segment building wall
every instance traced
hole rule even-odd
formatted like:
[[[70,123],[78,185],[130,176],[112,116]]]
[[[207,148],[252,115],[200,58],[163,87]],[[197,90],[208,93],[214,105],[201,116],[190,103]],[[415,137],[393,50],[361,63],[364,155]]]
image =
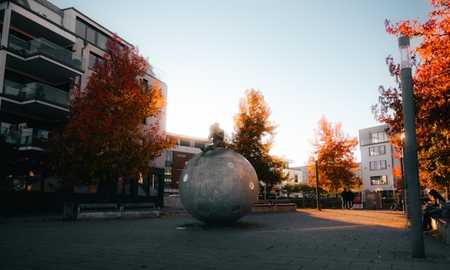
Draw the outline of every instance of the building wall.
[[[307,166],[303,166],[301,167],[294,167],[286,169],[285,168],[285,173],[287,173],[288,179],[282,182],[284,183],[281,184],[307,184],[306,167]]]
[[[166,174],[166,192],[178,192],[181,174],[186,165],[187,162],[202,151],[201,148],[205,147],[209,142],[206,138],[197,138],[184,135],[169,133],[168,135],[176,141],[175,145],[164,153],[165,158]]]
[[[375,191],[395,190],[393,171],[394,160],[392,147],[388,140],[386,132],[387,126],[385,125],[381,125],[360,130],[359,133],[361,156],[362,182],[363,182],[362,190]],[[384,134],[384,138],[378,139],[381,137],[375,134]],[[380,176],[380,181],[376,179]]]
[[[0,120],[2,127],[13,125],[18,129],[25,124],[26,129],[32,127],[34,131],[43,129],[50,130],[61,123],[61,119],[65,119],[68,112],[68,107],[55,106],[48,102],[32,101],[44,111],[51,108],[51,112],[45,115],[59,116],[58,123],[42,115],[39,121],[35,120],[35,111],[31,112],[24,110],[20,114],[10,109],[12,104],[17,107],[24,108],[23,104],[17,101],[19,95],[13,98],[4,94],[5,74],[11,76],[6,79],[19,79],[11,74],[16,73],[29,80],[64,91],[70,96],[71,86],[74,82],[80,84],[83,89],[86,85],[92,72],[89,68],[89,57],[91,52],[101,56],[105,54],[105,50],[83,38],[77,34],[76,18],[80,18],[107,38],[113,36],[114,33],[74,8],[60,9],[47,0],[33,0],[11,1],[1,0],[0,5],[0,13],[2,36],[1,44],[8,49],[0,48],[0,95]],[[44,60],[30,64],[28,59],[10,50],[8,39],[11,32],[19,30],[27,38],[26,42],[34,42],[45,39],[50,46],[57,45],[76,58],[81,56],[81,68],[75,68],[60,60],[45,56],[39,55],[35,58]],[[149,71],[144,77],[148,82],[157,81],[162,88],[164,96],[167,96],[167,85]],[[62,74],[71,74],[65,75],[63,83],[57,84],[56,79],[50,82],[45,77],[55,78],[56,69],[62,70]],[[166,122],[165,107],[159,120],[161,133],[165,133]],[[165,157],[163,156],[150,164],[161,168],[165,166]],[[134,46],[129,43],[119,37],[119,42],[126,46]],[[22,69],[18,69],[13,64],[21,61]],[[45,151],[45,147],[33,149],[39,151]],[[149,119],[148,125],[154,123],[155,119]],[[30,83],[18,80],[19,83]],[[45,76],[39,76],[35,74],[42,74]],[[18,27],[22,29],[12,29]],[[7,128],[2,128],[3,132]]]
[[[172,167],[172,180],[169,186],[173,189],[178,189],[180,181],[181,174],[186,165],[188,161],[194,157],[193,153],[174,151],[171,153],[173,154]]]

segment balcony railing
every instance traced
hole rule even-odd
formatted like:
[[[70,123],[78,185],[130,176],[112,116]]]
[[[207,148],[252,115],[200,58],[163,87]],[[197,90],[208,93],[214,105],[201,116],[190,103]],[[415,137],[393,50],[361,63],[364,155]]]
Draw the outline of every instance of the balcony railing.
[[[9,35],[9,44],[8,48],[21,55],[25,57],[28,57],[36,55],[44,55],[50,58],[60,62],[74,68],[81,69],[81,57],[77,55],[71,51],[62,47],[43,38],[39,38],[28,41],[24,40],[13,35]]]
[[[4,85],[4,95],[20,101],[38,100],[46,102],[64,107],[68,107],[69,99],[69,93],[45,84],[35,82],[24,84],[22,84],[7,80],[5,80]]]
[[[42,148],[46,148],[48,141],[48,131],[46,130],[35,128],[24,128],[18,129],[17,126],[13,129],[9,130],[1,130],[1,134],[5,139],[6,142],[20,147],[29,146],[37,147]]]

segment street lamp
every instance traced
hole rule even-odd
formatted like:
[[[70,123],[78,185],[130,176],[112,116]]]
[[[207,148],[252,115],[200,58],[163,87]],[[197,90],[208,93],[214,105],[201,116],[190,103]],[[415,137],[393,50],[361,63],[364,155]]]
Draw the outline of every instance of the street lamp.
[[[314,156],[315,164],[315,169],[316,187],[316,202],[317,210],[320,211],[321,211],[320,200],[319,183],[319,177],[318,160],[318,153],[316,152]]]
[[[415,108],[413,94],[413,87],[410,50],[410,37],[402,36],[398,38],[401,60],[400,64],[401,70],[400,76],[401,80],[402,97],[403,101],[402,104],[405,134],[404,155],[404,171],[407,182],[407,192],[409,208],[409,218],[411,226],[410,232],[412,248],[412,256],[418,258],[425,258],[423,234],[422,227],[422,217],[420,200],[418,170],[415,118]]]
[[[401,143],[400,162],[400,169],[401,177],[403,188],[403,206],[402,204],[403,212],[404,214],[408,214],[407,207],[408,205],[407,200],[407,196],[406,192],[407,188],[407,185],[404,172],[404,164],[403,160],[404,156],[404,142],[405,134],[403,131],[400,136]]]

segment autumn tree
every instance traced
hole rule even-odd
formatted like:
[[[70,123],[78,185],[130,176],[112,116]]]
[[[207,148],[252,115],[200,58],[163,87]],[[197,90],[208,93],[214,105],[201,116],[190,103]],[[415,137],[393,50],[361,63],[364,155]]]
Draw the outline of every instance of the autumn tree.
[[[354,173],[357,166],[353,153],[358,143],[356,138],[344,134],[341,123],[334,124],[330,122],[323,116],[318,123],[318,128],[315,132],[315,138],[313,142],[314,152],[317,156],[319,172],[319,185],[329,192],[337,192],[344,187],[356,187],[360,185],[360,180]],[[311,185],[316,186],[315,173],[315,162],[314,157],[310,157],[307,167],[308,178]]]
[[[286,162],[281,158],[274,156],[269,153],[272,147],[276,126],[269,120],[270,110],[261,92],[253,89],[246,90],[245,98],[241,99],[239,106],[239,111],[234,119],[234,132],[232,136],[231,148],[243,155],[251,163],[255,169],[259,179],[267,184],[270,190],[273,186],[283,180],[287,177],[283,170],[286,168]]]
[[[159,121],[165,102],[160,86],[155,79],[150,87],[144,84],[142,79],[145,75],[149,65],[136,49],[121,44],[116,36],[108,41],[107,50],[102,60],[97,63],[85,89],[77,88],[70,103],[70,118],[67,124],[61,132],[55,132],[52,137],[50,150],[52,159],[52,164],[56,174],[66,179],[74,178],[83,182],[98,181],[102,183],[112,183],[119,177],[136,177],[147,172],[149,165],[149,161],[158,156],[162,150],[170,146],[170,141],[160,132]]]
[[[431,10],[427,19],[423,24],[413,19],[393,24],[386,20],[386,29],[388,33],[397,36],[401,35],[418,38],[420,43],[415,49],[415,53],[413,59],[415,64],[414,69],[415,73],[413,77],[416,118],[416,131],[421,183],[430,186],[448,186],[450,182],[450,0],[431,0]],[[386,61],[390,72],[396,79],[397,86],[387,88],[380,86],[380,94],[378,103],[373,108],[374,114],[379,121],[386,123],[389,127],[388,132],[394,145],[401,147],[400,135],[403,131],[402,105],[400,74],[400,66],[394,62],[393,58],[389,56]]]

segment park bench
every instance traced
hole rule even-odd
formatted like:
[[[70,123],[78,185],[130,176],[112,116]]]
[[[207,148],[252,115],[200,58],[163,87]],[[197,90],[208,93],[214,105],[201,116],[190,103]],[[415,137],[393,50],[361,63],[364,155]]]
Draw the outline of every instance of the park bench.
[[[65,203],[64,208],[63,219],[70,220],[86,219],[109,218],[136,217],[154,217],[159,216],[159,210],[157,210],[155,203],[139,202],[133,203],[81,203],[77,204],[73,203]]]
[[[297,207],[295,203],[280,203],[268,202],[270,203],[264,202],[258,202],[253,205],[252,210],[253,213],[267,213],[288,212],[295,212]]]

